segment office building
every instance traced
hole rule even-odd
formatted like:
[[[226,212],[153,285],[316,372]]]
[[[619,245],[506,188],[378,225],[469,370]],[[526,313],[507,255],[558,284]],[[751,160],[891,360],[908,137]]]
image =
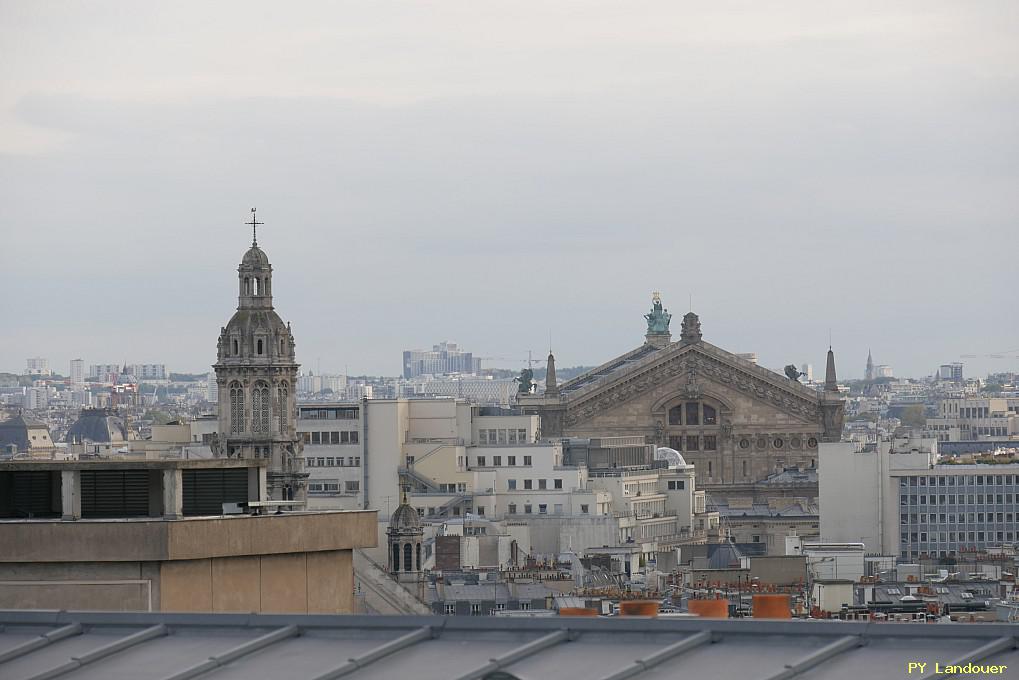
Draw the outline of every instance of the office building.
[[[105,382],[113,382],[118,376],[124,372],[122,366],[118,364],[94,364],[89,366],[89,377]]]
[[[450,342],[443,342],[433,346],[432,351],[418,350],[408,350],[403,352],[403,378],[413,378],[420,375],[443,375],[453,373],[476,374],[480,372],[480,358],[475,358],[472,353],[462,351],[456,343]]]
[[[47,358],[35,357],[26,360],[26,375],[35,376],[47,376],[52,374],[49,366],[49,362]]]
[[[963,382],[963,364],[958,362],[954,363],[941,365],[939,369],[938,376],[940,380],[944,381]]]
[[[926,556],[943,558],[983,550],[1019,540],[1019,463],[995,464],[955,464],[939,458],[937,440],[915,436],[878,441],[876,446],[860,451],[851,443],[831,443],[822,445],[819,473],[822,540],[830,542],[863,543],[870,554],[893,555],[910,561]]]
[[[168,375],[164,364],[132,364],[127,366],[127,373],[134,376],[139,380],[166,380]]]

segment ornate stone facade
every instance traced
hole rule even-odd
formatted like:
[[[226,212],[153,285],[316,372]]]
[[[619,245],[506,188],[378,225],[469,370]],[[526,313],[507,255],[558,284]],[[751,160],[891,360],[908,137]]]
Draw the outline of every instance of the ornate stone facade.
[[[295,360],[295,343],[289,325],[284,323],[272,306],[272,265],[254,240],[238,268],[239,295],[237,311],[219,334],[217,362],[214,366],[218,385],[219,429],[212,446],[216,455],[247,458],[268,458],[270,462],[267,481],[270,497],[275,500],[304,499],[307,473],[302,472],[301,457],[303,445],[296,429],[295,389],[299,364]]]
[[[819,442],[840,440],[844,406],[837,393],[817,391],[751,363],[702,340],[700,319],[692,312],[684,315],[681,341],[658,347],[650,342],[560,386],[554,397],[521,396],[518,400],[525,412],[540,414],[544,438],[643,435],[657,444],[680,450],[686,461],[695,464],[699,487],[753,483],[789,466],[815,467]]]

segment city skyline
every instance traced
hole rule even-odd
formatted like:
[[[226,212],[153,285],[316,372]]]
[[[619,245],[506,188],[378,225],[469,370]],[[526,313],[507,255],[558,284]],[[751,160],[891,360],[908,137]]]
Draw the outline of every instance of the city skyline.
[[[411,347],[427,347],[437,343],[449,341],[464,345],[455,339],[465,334],[440,333],[431,340],[414,341],[397,338],[391,340],[401,347],[396,358],[374,365],[387,365],[379,370],[361,370],[355,356],[326,357],[324,365],[322,356],[303,361],[298,343],[298,358],[303,374],[397,376],[404,372],[399,357]],[[922,378],[935,375],[942,364],[963,363],[966,378],[983,377],[989,374],[1019,370],[1019,348],[983,352],[976,355],[949,356],[926,371],[910,374],[898,369],[899,361],[888,361],[886,356],[880,355],[878,362],[881,367],[892,367],[896,378]],[[0,356],[0,372],[25,374],[25,359],[40,357],[48,360],[52,372],[69,376],[69,370],[62,370],[75,360],[84,359],[86,366],[101,364],[118,355],[118,350],[105,350],[98,360],[80,353],[59,350],[51,353],[39,352],[26,354],[22,357]],[[483,368],[514,369],[527,367],[530,352],[532,365],[544,364],[545,348],[519,351],[472,347],[474,354],[483,357]],[[770,356],[751,347],[740,348],[759,355],[759,364],[776,371],[785,363],[813,365],[816,379],[817,367],[824,365],[822,349],[817,359],[800,357],[784,358],[777,354]],[[866,356],[861,362],[839,349],[837,340],[832,338],[842,380],[865,379]],[[212,372],[212,363],[207,368],[186,363],[177,364],[161,360],[164,355],[174,356],[172,351],[144,350],[146,361],[156,359],[167,367],[167,372],[198,374]],[[589,360],[570,361],[571,349],[553,347],[563,368],[597,366],[600,362],[595,352],[588,350],[577,355],[583,357],[594,356]],[[136,349],[125,349],[119,352],[125,359],[115,360],[113,364],[138,364]],[[508,355],[520,355],[519,361],[502,359]],[[274,299],[286,298],[275,289]],[[872,354],[871,345],[865,342],[867,355]],[[728,338],[717,342],[732,344]],[[626,344],[614,348],[626,349]],[[612,337],[625,337],[621,333]],[[490,356],[500,357],[491,361]]]
[[[235,303],[226,293],[249,232],[244,224],[249,206],[258,205],[264,246],[278,268],[277,302],[301,339],[296,351],[304,370],[397,375],[402,350],[452,338],[484,355],[543,355],[549,334],[562,365],[589,365],[639,344],[651,291],[660,289],[670,310],[685,313],[691,295],[708,341],[758,355],[766,367],[822,363],[831,336],[843,376],[862,376],[867,349],[902,376],[930,375],[940,364],[1016,348],[1019,319],[1002,311],[1010,284],[1007,254],[1015,226],[1010,172],[1017,145],[1017,47],[1009,29],[1017,10],[1010,2],[961,7],[947,1],[899,11],[878,5],[864,13],[856,2],[823,11],[803,2],[778,11],[709,9],[651,3],[641,13],[577,11],[567,6],[482,10],[454,2],[439,10],[362,8],[276,16],[267,4],[243,13],[185,5],[132,11],[6,5],[0,30],[9,76],[0,105],[1,286],[9,292],[4,310],[19,323],[0,340],[1,368],[17,371],[27,356],[46,356],[63,371],[69,359],[159,361],[186,373],[212,370],[217,330]],[[969,376],[1016,369],[1018,361],[964,360]],[[963,234],[984,239],[970,254],[959,245]],[[199,16],[207,32],[191,32]]]

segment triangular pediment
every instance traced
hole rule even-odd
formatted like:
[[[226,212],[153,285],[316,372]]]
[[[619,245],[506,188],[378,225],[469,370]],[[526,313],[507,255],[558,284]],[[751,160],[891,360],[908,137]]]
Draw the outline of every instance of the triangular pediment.
[[[585,420],[598,413],[642,396],[668,383],[676,383],[680,390],[687,390],[692,398],[709,382],[742,393],[798,418],[816,422],[819,418],[820,395],[814,390],[702,341],[691,343],[676,343],[660,349],[639,348],[564,385],[561,391],[568,410],[567,421]]]

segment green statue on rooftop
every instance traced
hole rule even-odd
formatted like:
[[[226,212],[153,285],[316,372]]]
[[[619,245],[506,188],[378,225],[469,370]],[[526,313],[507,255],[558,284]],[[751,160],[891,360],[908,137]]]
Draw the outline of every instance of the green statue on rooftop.
[[[520,377],[513,379],[519,383],[518,388],[518,394],[529,394],[533,392],[535,387],[533,370],[529,368],[521,370]]]
[[[653,292],[653,305],[649,314],[643,315],[647,322],[647,333],[664,334],[669,332],[669,326],[671,319],[671,315],[663,308],[659,291]]]

